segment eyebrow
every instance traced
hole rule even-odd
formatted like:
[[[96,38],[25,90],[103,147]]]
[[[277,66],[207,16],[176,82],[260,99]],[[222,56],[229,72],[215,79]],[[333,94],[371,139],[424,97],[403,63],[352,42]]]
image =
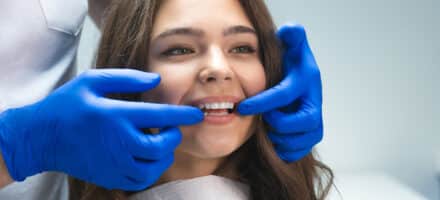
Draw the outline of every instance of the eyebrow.
[[[237,34],[248,33],[255,34],[256,36],[256,31],[252,28],[246,26],[238,25],[239,26],[234,26],[227,29],[223,32],[224,37],[225,36],[228,36],[233,34]]]
[[[167,30],[163,32],[157,36],[157,39],[168,37],[174,35],[185,35],[197,37],[200,37],[204,35],[204,32],[201,30],[188,27],[183,27],[181,28],[175,28]]]
[[[158,35],[155,40],[158,39],[164,38],[175,35],[185,35],[195,37],[201,37],[204,35],[204,31],[200,29],[197,29],[189,27],[183,27],[179,28],[175,28],[167,30]],[[249,33],[257,35],[255,30],[252,28],[246,26],[238,25],[230,27],[223,31],[223,36],[229,36],[235,34]]]

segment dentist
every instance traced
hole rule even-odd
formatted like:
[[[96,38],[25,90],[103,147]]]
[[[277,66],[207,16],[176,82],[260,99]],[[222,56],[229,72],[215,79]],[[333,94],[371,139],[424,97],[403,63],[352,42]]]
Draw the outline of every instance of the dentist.
[[[90,70],[74,78],[75,70],[75,58],[81,33],[81,27],[88,12],[98,25],[104,12],[111,0],[30,0],[25,2],[21,1],[0,1],[0,199],[68,199],[67,182],[65,173],[78,178],[111,189],[140,190],[152,185],[173,161],[173,152],[180,142],[181,136],[177,126],[194,124],[203,121],[203,113],[198,109],[192,107],[164,105],[141,102],[133,102],[114,100],[106,97],[107,94],[125,92],[142,92],[156,87],[160,81],[159,75],[132,70]],[[320,72],[308,44],[304,29],[300,26],[283,26],[278,33],[280,39],[286,47],[284,62],[285,77],[278,85],[256,96],[244,101],[239,105],[238,110],[243,115],[263,113],[264,118],[273,128],[273,132],[268,133],[277,150],[278,155],[286,162],[293,162],[307,155],[316,144],[320,142],[323,136],[322,107],[322,90]],[[163,127],[158,135],[143,135],[139,128]],[[138,178],[146,172],[154,176]],[[287,108],[288,112],[281,112],[279,108]],[[132,146],[131,151],[126,150],[128,145]]]

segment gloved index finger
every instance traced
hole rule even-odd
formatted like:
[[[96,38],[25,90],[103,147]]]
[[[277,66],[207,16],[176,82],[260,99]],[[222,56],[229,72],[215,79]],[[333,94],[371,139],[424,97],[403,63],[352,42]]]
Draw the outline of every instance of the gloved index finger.
[[[301,68],[305,68],[301,62],[304,56],[311,54],[308,48],[306,36],[304,27],[300,25],[286,25],[281,27],[277,34],[280,39],[287,48],[283,58],[283,70],[286,75],[284,79],[277,85],[261,93],[242,102],[238,107],[239,113],[244,115],[261,113],[285,106],[286,106],[302,95],[304,88],[307,83],[303,74],[299,74],[303,71]]]
[[[85,84],[94,92],[100,95],[104,95],[110,93],[129,93],[146,91],[155,87],[160,83],[160,77],[158,74],[145,72],[137,70],[129,69],[97,69],[93,70],[90,70],[80,75],[80,80]]]
[[[286,24],[288,25],[284,25],[278,30],[277,35],[278,37],[282,42],[288,49],[298,49],[302,43],[303,43],[308,40],[307,39],[305,29],[302,25],[296,24],[298,25],[292,25]]]
[[[111,110],[111,112],[124,118],[135,126],[139,128],[157,128],[177,126],[184,125],[189,125],[198,123],[202,121],[204,116],[202,111],[198,108],[190,106],[176,105],[163,104],[143,102],[131,102],[119,100],[109,99],[105,99],[105,107]]]
[[[302,81],[294,78],[296,72],[292,71],[277,85],[255,96],[249,98],[240,103],[238,107],[238,113],[245,115],[250,115],[259,113],[263,113],[271,110],[285,106],[291,103],[301,95],[303,88]]]

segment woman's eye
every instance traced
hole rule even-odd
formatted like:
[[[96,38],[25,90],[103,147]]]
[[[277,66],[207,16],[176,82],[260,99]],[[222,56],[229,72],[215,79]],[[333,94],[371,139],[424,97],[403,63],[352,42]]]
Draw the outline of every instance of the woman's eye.
[[[188,54],[194,53],[194,50],[187,48],[173,48],[169,49],[162,53],[161,54],[165,56],[178,56]]]
[[[253,47],[249,46],[238,46],[240,47],[236,47],[231,50],[231,53],[237,53],[241,54],[239,53],[246,54],[246,53],[249,54],[254,53],[256,51]]]

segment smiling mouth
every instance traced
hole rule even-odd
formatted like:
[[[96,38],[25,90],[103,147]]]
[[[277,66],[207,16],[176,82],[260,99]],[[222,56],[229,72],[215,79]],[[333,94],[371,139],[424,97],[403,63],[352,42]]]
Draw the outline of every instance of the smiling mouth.
[[[212,102],[210,103],[203,103],[198,105],[199,108],[201,109],[205,116],[225,116],[234,113],[236,110],[236,103],[230,102]]]

